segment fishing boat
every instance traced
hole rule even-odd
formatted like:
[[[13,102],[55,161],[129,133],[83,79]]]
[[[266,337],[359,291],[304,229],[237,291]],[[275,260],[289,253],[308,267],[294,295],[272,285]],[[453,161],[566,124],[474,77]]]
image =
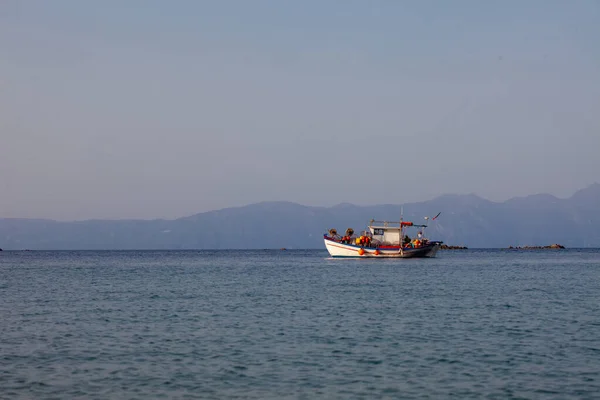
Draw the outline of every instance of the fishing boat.
[[[371,220],[366,231],[362,232],[359,236],[354,236],[354,230],[350,228],[347,229],[344,236],[338,235],[336,229],[330,229],[328,233],[324,235],[325,246],[332,257],[359,257],[388,258],[419,258],[434,257],[443,242],[430,240],[425,237],[426,224],[415,224],[409,221],[388,222]],[[409,227],[418,229],[417,235],[412,239],[406,234]],[[429,221],[429,216],[424,218]],[[438,214],[433,220],[439,216]]]

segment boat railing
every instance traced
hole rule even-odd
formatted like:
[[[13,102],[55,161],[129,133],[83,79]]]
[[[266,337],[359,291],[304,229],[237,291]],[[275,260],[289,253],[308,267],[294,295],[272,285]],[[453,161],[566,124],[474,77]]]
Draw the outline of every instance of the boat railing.
[[[401,222],[399,221],[389,221],[371,220],[370,222],[370,226],[384,227],[395,228],[400,228],[401,226]]]
[[[415,224],[411,222],[405,221],[383,221],[371,220],[369,226],[371,228],[382,228],[399,229],[403,227],[427,227],[427,225]]]

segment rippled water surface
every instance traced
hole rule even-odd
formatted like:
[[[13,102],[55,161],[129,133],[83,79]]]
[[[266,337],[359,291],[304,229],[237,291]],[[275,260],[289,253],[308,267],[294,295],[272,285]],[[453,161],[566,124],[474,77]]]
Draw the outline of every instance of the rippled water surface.
[[[565,399],[600,398],[600,250],[536,251],[472,250],[440,252],[436,259],[411,260],[329,259],[324,251],[248,251],[0,252],[0,399],[53,398],[215,398],[275,399],[286,398],[498,398]]]

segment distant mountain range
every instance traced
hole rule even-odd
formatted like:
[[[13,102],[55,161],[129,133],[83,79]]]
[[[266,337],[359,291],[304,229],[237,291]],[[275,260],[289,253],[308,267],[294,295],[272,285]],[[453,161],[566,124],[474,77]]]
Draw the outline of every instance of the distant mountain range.
[[[0,219],[0,249],[75,249],[249,249],[286,248],[291,249],[324,248],[322,236],[330,227],[342,232],[351,227],[357,231],[364,229],[370,219],[399,221],[400,205],[357,206],[350,204],[341,204],[331,207],[311,207],[289,202],[263,202],[242,207],[222,209],[173,220],[94,220],[67,222],[37,219]],[[428,201],[404,204],[404,219],[419,223],[424,222],[423,217],[441,213],[440,217],[430,224],[427,233],[431,239],[441,240],[450,245],[463,245],[472,248],[493,248],[513,246],[561,244],[568,248],[581,247],[600,247],[600,184],[596,183],[577,192],[567,200],[544,194],[515,198],[502,202],[492,202],[473,195],[444,195]]]

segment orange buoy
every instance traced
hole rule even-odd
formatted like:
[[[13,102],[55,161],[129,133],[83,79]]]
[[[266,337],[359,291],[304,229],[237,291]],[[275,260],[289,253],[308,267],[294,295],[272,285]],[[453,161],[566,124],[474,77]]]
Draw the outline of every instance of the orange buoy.
[[[364,249],[362,249],[362,248],[358,250],[358,254],[362,256],[362,254],[363,256],[365,252]]]
[[[379,250],[375,250],[374,254],[377,255],[381,254],[380,253]]]

